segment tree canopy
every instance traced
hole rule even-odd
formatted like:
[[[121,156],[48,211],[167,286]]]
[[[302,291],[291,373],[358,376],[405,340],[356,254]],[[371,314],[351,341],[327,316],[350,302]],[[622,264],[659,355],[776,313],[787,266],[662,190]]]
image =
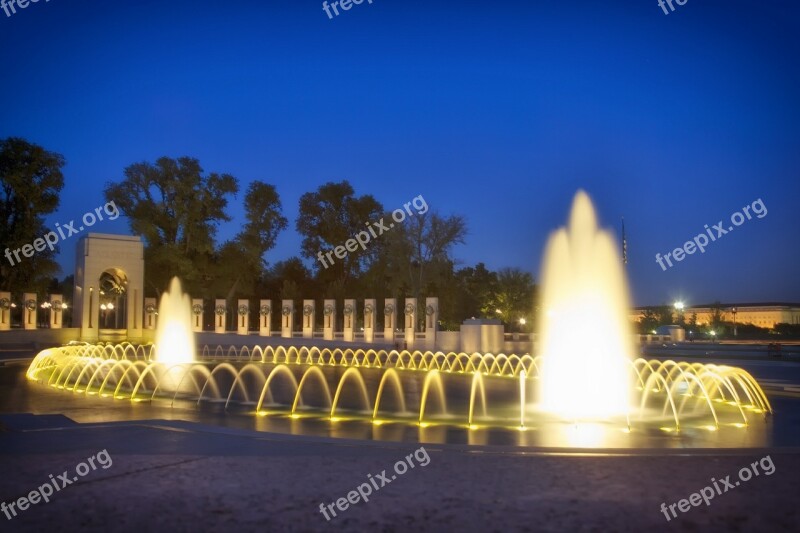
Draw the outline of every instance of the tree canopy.
[[[268,298],[277,299],[372,297],[379,299],[439,296],[442,327],[453,328],[471,316],[498,318],[515,325],[523,317],[533,324],[536,287],[530,273],[517,269],[490,270],[482,263],[457,270],[456,246],[465,242],[468,224],[462,215],[442,215],[430,209],[421,195],[414,199],[415,214],[408,203],[401,222],[396,212],[386,212],[382,204],[370,194],[357,195],[349,181],[328,182],[300,197],[295,227],[302,238],[300,256],[269,264],[266,256],[288,224],[276,186],[259,180],[249,181],[242,202],[244,217],[240,229],[231,239],[218,243],[219,228],[233,220],[230,208],[239,190],[239,180],[229,173],[205,172],[197,159],[190,157],[162,157],[153,162],[135,162],[124,169],[120,180],[105,184],[104,195],[128,218],[131,232],[142,236],[145,243],[145,292],[158,296],[173,276],[179,276],[190,295],[207,299]],[[0,214],[4,223],[0,230],[0,243],[6,248],[20,248],[49,232],[43,217],[57,210],[63,178],[64,157],[16,137],[0,141]],[[64,280],[60,285],[54,275],[60,270],[54,259],[58,249],[37,252],[21,269],[4,262],[0,268],[0,288],[20,292],[30,290],[67,292]],[[377,231],[365,245],[325,266],[317,258],[372,228]],[[388,229],[376,230],[378,222]]]
[[[62,171],[65,162],[62,156],[19,138],[0,139],[0,222],[0,254],[8,250],[14,251],[32,243],[51,231],[45,224],[44,216],[55,212],[59,205],[59,195],[64,183]],[[31,258],[22,256],[20,262],[3,258],[0,262],[0,288],[14,292],[33,291],[43,293],[55,274],[61,272],[55,257],[59,249],[55,246],[36,251]]]

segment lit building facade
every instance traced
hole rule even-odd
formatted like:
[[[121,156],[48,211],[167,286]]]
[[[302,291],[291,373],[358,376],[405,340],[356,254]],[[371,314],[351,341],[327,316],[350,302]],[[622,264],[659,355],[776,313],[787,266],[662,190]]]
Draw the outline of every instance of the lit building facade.
[[[758,327],[772,329],[777,323],[784,323],[796,325],[800,324],[800,303],[785,303],[768,302],[764,303],[729,303],[701,305],[686,307],[683,311],[684,318],[687,323],[695,316],[698,325],[709,324],[717,308],[721,311],[722,321],[740,324],[751,324]],[[654,306],[636,307],[630,315],[634,322],[640,321],[646,309],[654,309]],[[673,308],[673,317],[678,312]]]

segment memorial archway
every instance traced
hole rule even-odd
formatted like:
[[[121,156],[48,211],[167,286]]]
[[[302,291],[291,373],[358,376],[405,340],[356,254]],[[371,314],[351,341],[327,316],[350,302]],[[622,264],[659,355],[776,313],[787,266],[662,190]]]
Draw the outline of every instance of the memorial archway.
[[[76,253],[75,292],[74,297],[76,326],[80,327],[82,340],[91,342],[99,340],[140,340],[142,336],[142,326],[144,295],[143,290],[144,269],[143,244],[140,237],[91,233],[79,240]]]

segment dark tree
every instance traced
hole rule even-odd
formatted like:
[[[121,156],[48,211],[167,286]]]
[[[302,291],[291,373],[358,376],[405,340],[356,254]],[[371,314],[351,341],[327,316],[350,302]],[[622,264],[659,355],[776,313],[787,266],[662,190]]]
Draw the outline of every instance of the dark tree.
[[[383,212],[383,206],[371,195],[355,196],[353,187],[346,180],[338,183],[330,182],[319,187],[317,191],[303,194],[299,203],[299,213],[296,223],[296,229],[303,236],[302,245],[302,256],[313,260],[318,271],[318,278],[326,284],[336,281],[344,285],[359,275],[372,260],[376,251],[380,245],[380,237],[371,241],[365,249],[359,248],[346,254],[343,259],[333,256],[333,265],[326,259],[327,269],[319,260],[320,253],[324,257],[326,253],[333,250],[338,246],[344,246],[347,240],[355,237],[357,233],[367,230],[367,225],[380,219]]]
[[[147,162],[137,163],[125,168],[123,182],[106,184],[105,195],[108,201],[113,201],[129,218],[132,232],[142,235],[146,242],[145,260],[149,285],[157,294],[166,287],[170,278],[176,275],[181,277],[190,292],[197,294],[213,275],[213,255],[215,251],[215,236],[219,223],[231,220],[226,211],[229,197],[238,191],[237,179],[228,174],[212,173],[205,175],[197,160],[189,157],[174,159],[162,157],[153,164]]]
[[[0,261],[0,288],[18,294],[25,291],[34,291],[43,294],[52,277],[61,271],[54,258],[58,250],[57,246],[41,248],[42,236],[52,231],[45,226],[44,216],[54,212],[59,206],[59,195],[64,183],[63,175],[61,170],[65,163],[62,156],[19,138],[8,138],[0,141],[0,253],[6,254]]]

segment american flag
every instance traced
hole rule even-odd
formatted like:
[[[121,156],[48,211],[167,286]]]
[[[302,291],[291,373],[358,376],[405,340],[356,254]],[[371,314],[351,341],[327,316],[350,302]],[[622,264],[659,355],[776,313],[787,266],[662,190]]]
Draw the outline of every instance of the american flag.
[[[625,231],[624,217],[622,217],[622,254],[623,264],[627,266],[627,243]]]

